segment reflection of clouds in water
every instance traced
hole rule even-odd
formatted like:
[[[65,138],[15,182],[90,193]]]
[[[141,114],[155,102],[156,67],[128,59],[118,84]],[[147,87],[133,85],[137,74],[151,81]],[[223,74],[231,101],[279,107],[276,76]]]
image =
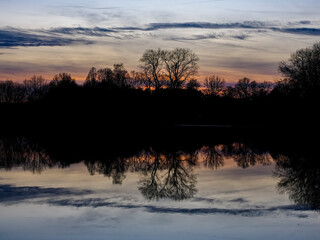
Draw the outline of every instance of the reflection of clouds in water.
[[[163,205],[154,205],[152,201],[147,204],[142,202],[140,203],[131,197],[114,196],[110,197],[95,197],[93,192],[86,190],[81,191],[69,189],[30,187],[15,187],[7,185],[0,185],[0,204],[9,205],[22,203],[33,204],[47,204],[55,206],[82,208],[102,208],[129,209],[136,209],[152,213],[186,214],[189,215],[209,215],[211,214],[236,215],[248,217],[255,217],[278,214],[284,214],[288,216],[295,216],[300,218],[304,218],[308,217],[307,212],[312,209],[300,207],[293,205],[282,205],[269,207],[254,205],[250,205],[249,201],[243,198],[237,198],[233,199],[227,198],[213,199],[198,197],[189,199],[191,201],[185,201],[184,204],[191,204],[195,203],[198,206],[192,207],[175,207]],[[210,206],[202,207],[198,207],[199,202]],[[223,208],[226,205],[232,207]]]
[[[31,199],[52,198],[56,198],[61,196],[63,197],[70,196],[81,196],[92,193],[91,191],[87,190],[80,190],[60,188],[52,188],[30,187],[17,187],[9,185],[0,185],[0,203],[11,204],[20,203],[18,202],[23,202],[28,199],[33,200]]]

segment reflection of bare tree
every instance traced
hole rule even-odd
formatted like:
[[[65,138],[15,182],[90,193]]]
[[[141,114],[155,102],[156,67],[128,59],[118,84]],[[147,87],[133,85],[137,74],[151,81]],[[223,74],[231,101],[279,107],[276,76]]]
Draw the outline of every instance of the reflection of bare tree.
[[[30,171],[34,173],[39,173],[43,172],[46,168],[50,168],[60,164],[52,160],[47,153],[45,149],[40,147],[38,143],[30,141],[25,138],[16,137],[14,138],[10,138],[0,139],[0,167],[4,167],[6,170],[10,170],[14,167],[22,166],[24,170]]]
[[[239,142],[237,143],[233,143],[232,145],[228,145],[224,146],[223,152],[224,152],[226,156],[232,157],[239,167],[246,168],[250,166],[254,166],[258,163],[259,164],[266,165],[270,165],[272,161],[272,159],[269,153],[265,151],[262,151],[259,149],[254,148],[249,145],[244,144]]]
[[[91,175],[93,175],[96,173],[102,174],[107,177],[111,177],[113,180],[113,184],[122,184],[122,182],[125,178],[126,164],[126,159],[125,159],[121,157],[116,157],[116,158],[105,160],[107,161],[84,161],[87,166],[88,170]]]
[[[320,209],[320,166],[319,162],[314,159],[303,158],[296,155],[289,156],[281,155],[276,155],[275,159],[277,163],[276,165],[274,174],[281,179],[278,183],[278,190],[282,193],[287,193],[292,201],[299,205],[309,206],[313,209]]]
[[[144,176],[139,182],[140,186],[139,187],[140,192],[148,199],[157,199],[167,198],[177,200],[181,200],[192,197],[197,191],[195,186],[196,182],[196,178],[192,172],[192,162],[193,164],[195,159],[194,155],[185,154],[181,152],[168,152],[161,155],[156,154],[156,156],[149,162],[149,166],[143,171]]]
[[[222,151],[223,146],[219,145],[215,146],[207,146],[202,149],[202,151],[204,154],[204,162],[203,162],[205,167],[213,169],[218,169],[223,166],[224,166],[224,155]]]

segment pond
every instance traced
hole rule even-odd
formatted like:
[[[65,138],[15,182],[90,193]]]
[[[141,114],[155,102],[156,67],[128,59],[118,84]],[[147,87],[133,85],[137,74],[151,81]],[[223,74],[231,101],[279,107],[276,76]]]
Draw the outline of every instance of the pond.
[[[315,150],[299,143],[282,145],[252,140],[230,139],[207,141],[190,140],[173,144],[171,140],[160,144],[112,143],[89,139],[70,142],[61,138],[48,141],[24,137],[1,137],[0,145],[0,239],[8,240],[31,239],[224,239],[318,239],[320,232],[320,165]]]

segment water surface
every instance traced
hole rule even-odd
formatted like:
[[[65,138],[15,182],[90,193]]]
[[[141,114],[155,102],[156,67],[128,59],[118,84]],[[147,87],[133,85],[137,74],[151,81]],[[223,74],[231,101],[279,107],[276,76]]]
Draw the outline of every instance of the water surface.
[[[0,239],[236,239],[318,239],[320,231],[319,196],[319,164],[312,154],[308,154],[241,141],[178,144],[148,145],[137,147],[122,145],[83,149],[77,147],[70,150],[67,145],[63,148],[22,137],[0,139]]]

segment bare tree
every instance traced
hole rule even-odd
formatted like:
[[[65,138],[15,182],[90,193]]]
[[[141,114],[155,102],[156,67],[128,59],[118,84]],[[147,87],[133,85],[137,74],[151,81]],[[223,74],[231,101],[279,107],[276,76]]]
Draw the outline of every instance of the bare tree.
[[[193,78],[189,80],[186,85],[186,89],[191,90],[198,90],[198,89],[201,85],[198,81],[198,80]]]
[[[84,86],[88,86],[92,87],[96,85],[97,83],[97,71],[95,67],[93,67],[90,69],[85,81]]]
[[[126,87],[128,86],[127,81],[127,80],[129,77],[127,70],[124,68],[124,64],[122,63],[118,63],[120,64],[114,64],[113,74],[114,78],[114,82],[116,86],[121,88]]]
[[[250,99],[248,100],[258,97],[262,97],[266,96],[270,93],[273,86],[274,85],[270,82],[265,82],[259,83],[255,81],[252,81],[248,78],[244,77],[243,79],[240,79],[234,88],[233,95],[234,98],[243,99]]]
[[[78,86],[75,81],[71,76],[71,74],[65,73],[60,73],[56,75],[55,75],[53,79],[50,83],[49,86],[54,88],[58,87],[65,88],[73,88]]]
[[[98,81],[105,84],[109,85],[113,85],[113,81],[114,77],[113,72],[110,68],[102,68],[104,69],[99,69],[97,72],[97,81]]]
[[[24,89],[21,84],[14,82],[10,80],[6,80],[8,81],[0,81],[0,103],[16,103],[25,101],[25,93]]]
[[[167,50],[162,50],[162,58],[164,62],[165,68],[167,72],[167,76],[169,80],[169,88],[178,88],[192,76],[196,75],[198,68],[198,64],[199,59],[195,53],[188,49],[181,48],[177,48],[171,51]]]
[[[28,79],[24,80],[23,85],[25,89],[26,98],[30,101],[32,101],[37,100],[45,95],[48,89],[48,85],[47,82],[43,76],[39,75],[35,75]]]
[[[224,79],[219,77],[219,76],[212,75],[212,76],[206,78],[204,83],[205,89],[206,87],[205,92],[206,94],[211,95],[217,96],[220,94],[221,94],[225,87],[225,81]]]
[[[135,88],[138,89],[145,85],[146,80],[145,76],[146,75],[142,72],[131,71],[129,75],[129,79],[127,80],[128,84],[131,88]]]
[[[164,84],[163,77],[162,78],[163,64],[163,57],[162,59],[163,52],[161,49],[153,50],[154,49],[150,49],[145,51],[140,61],[143,65],[140,66],[140,67],[144,73],[145,74],[146,82],[145,84],[147,88],[153,87],[157,90],[161,88]]]

